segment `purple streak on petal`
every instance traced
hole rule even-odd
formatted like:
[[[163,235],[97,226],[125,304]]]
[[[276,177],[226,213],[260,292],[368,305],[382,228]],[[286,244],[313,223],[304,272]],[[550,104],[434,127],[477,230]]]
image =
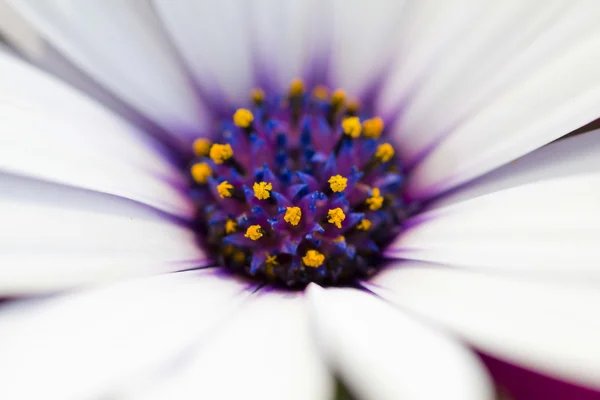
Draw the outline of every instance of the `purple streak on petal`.
[[[478,352],[493,378],[500,389],[506,391],[510,399],[519,400],[535,400],[539,399],[548,400],[596,400],[600,399],[600,392],[587,388],[568,383],[512,364],[508,362],[497,359],[484,353]]]

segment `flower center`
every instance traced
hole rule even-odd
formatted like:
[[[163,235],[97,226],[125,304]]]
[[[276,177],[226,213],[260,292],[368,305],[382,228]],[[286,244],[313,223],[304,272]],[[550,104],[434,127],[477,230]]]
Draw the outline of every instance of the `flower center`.
[[[403,177],[393,146],[385,140],[385,128],[382,118],[372,116],[355,102],[348,102],[342,89],[330,93],[326,87],[318,86],[306,93],[302,80],[294,80],[286,95],[267,95],[259,88],[251,92],[252,107],[237,109],[230,120],[219,122],[219,135],[214,143],[204,138],[194,141],[195,160],[189,169],[194,182],[192,189],[199,205],[198,228],[208,249],[219,263],[232,271],[290,287],[303,287],[311,281],[326,285],[343,285],[371,275],[377,270],[382,249],[400,230],[406,211],[401,195]]]

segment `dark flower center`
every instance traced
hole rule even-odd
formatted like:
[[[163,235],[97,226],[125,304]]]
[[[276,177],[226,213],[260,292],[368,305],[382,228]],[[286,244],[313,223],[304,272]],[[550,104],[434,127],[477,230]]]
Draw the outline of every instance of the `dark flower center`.
[[[392,145],[384,140],[385,134],[382,118],[371,116],[355,102],[347,102],[343,91],[337,90],[330,95],[327,88],[319,86],[306,94],[302,81],[294,80],[287,95],[266,95],[259,89],[252,90],[252,108],[236,110],[232,119],[220,122],[218,140],[214,143],[207,139],[198,139],[194,144],[195,159],[190,169],[194,183],[192,191],[199,204],[198,230],[211,254],[224,268],[265,281],[289,287],[303,287],[311,281],[326,285],[344,285],[372,275],[380,265],[382,248],[398,233],[406,216],[406,208],[401,198],[403,178],[402,170]]]

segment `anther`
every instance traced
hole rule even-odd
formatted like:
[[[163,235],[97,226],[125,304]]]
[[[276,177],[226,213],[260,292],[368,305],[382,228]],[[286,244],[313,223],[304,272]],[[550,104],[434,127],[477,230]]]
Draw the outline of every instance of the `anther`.
[[[193,144],[193,148],[195,155],[199,157],[203,157],[209,154],[209,152],[211,145],[212,144],[210,140],[205,138],[200,138],[195,140]]]
[[[356,116],[360,107],[360,102],[359,104],[358,100],[353,99],[353,100],[348,101],[346,105],[346,115],[351,116]]]
[[[254,195],[257,199],[262,200],[264,200],[270,198],[270,192],[272,189],[272,184],[269,182],[255,182],[253,186]]]
[[[217,190],[221,198],[228,198],[232,196],[233,191],[234,187],[227,181],[223,181],[217,186]]]
[[[369,230],[372,224],[370,220],[366,219],[363,219],[356,227],[358,230],[367,231]]]
[[[328,181],[330,185],[330,189],[334,192],[343,192],[347,186],[347,183],[348,179],[338,174],[338,175],[331,176]]]
[[[235,125],[241,128],[249,128],[251,125],[254,119],[254,117],[251,111],[247,109],[241,108],[234,113],[233,117],[233,121]]]
[[[284,220],[294,226],[298,225],[301,219],[302,213],[300,207],[294,207],[296,206],[292,207],[286,207],[286,212],[284,216]]]
[[[358,138],[361,133],[361,125],[360,121],[358,117],[347,117],[342,120],[341,126],[342,124],[342,129],[344,134],[354,139]]]
[[[379,117],[375,117],[364,121],[362,126],[363,128],[363,133],[364,137],[378,139],[381,135],[384,128],[384,124],[383,120]]]
[[[322,85],[317,85],[312,91],[312,96],[315,98],[323,101],[328,99],[329,95],[329,90],[326,86]]]
[[[204,163],[196,163],[191,168],[191,174],[193,179],[198,183],[202,184],[206,184],[209,178],[212,174],[212,170],[208,164]]]
[[[341,108],[344,103],[346,96],[346,92],[340,89],[336,89],[333,93],[331,97],[331,101],[332,107],[338,110]]]
[[[302,260],[305,265],[309,267],[317,268],[321,266],[325,260],[325,256],[319,252],[315,250],[308,250]]]
[[[375,153],[375,157],[379,159],[380,161],[385,162],[389,161],[393,156],[394,156],[395,152],[392,146],[388,143],[383,143],[377,147],[377,149]]]
[[[233,157],[233,152],[232,148],[230,144],[215,144],[210,148],[210,152],[209,154],[211,159],[217,164],[222,164],[226,161]]]
[[[228,219],[225,224],[225,230],[226,234],[228,234],[236,232],[237,227],[237,223],[234,221],[236,220]]]
[[[254,104],[259,105],[260,105],[264,102],[265,94],[263,90],[259,88],[253,88],[251,91],[251,99]]]
[[[270,255],[268,252],[266,255],[267,257],[265,261],[265,264],[270,267],[272,267],[278,265],[279,263],[277,260],[277,255]]]
[[[380,189],[378,188],[373,188],[370,197],[366,199],[366,203],[369,207],[369,209],[374,211],[379,209],[382,207],[384,199],[380,194]]]
[[[262,237],[264,232],[261,226],[259,225],[250,225],[252,226],[248,227],[246,232],[244,236],[254,241],[258,240]]]
[[[292,97],[296,97],[301,96],[304,92],[304,84],[302,80],[297,78],[293,79],[290,85],[289,90],[289,96]]]
[[[345,220],[346,217],[343,210],[339,207],[334,209],[330,209],[328,212],[328,222],[335,225],[338,229],[342,227],[341,223]]]

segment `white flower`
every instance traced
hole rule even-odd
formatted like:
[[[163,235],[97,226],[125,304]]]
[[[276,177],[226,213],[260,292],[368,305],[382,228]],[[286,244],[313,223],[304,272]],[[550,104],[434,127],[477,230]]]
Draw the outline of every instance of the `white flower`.
[[[0,297],[17,298],[0,309],[0,399],[193,398],[330,399],[334,374],[341,377],[361,399],[492,399],[492,382],[478,357],[467,346],[517,365],[591,389],[600,390],[600,294],[597,289],[600,278],[600,138],[596,131],[559,141],[552,141],[597,118],[600,112],[600,7],[595,1],[503,2],[467,1],[305,1],[61,0],[11,0],[0,3],[0,29],[18,52],[37,67],[29,66],[8,48],[0,48]],[[184,154],[198,134],[211,128],[211,115],[244,102],[256,82],[271,91],[282,91],[296,75],[315,82],[322,80],[373,101],[375,110],[390,122],[391,136],[403,161],[410,166],[406,195],[427,203],[427,211],[412,217],[403,233],[384,251],[391,265],[357,288],[323,288],[311,283],[304,292],[287,292],[227,276],[211,265],[187,223],[196,209],[186,190],[186,174],[172,154]],[[95,100],[38,69],[60,76]]]

